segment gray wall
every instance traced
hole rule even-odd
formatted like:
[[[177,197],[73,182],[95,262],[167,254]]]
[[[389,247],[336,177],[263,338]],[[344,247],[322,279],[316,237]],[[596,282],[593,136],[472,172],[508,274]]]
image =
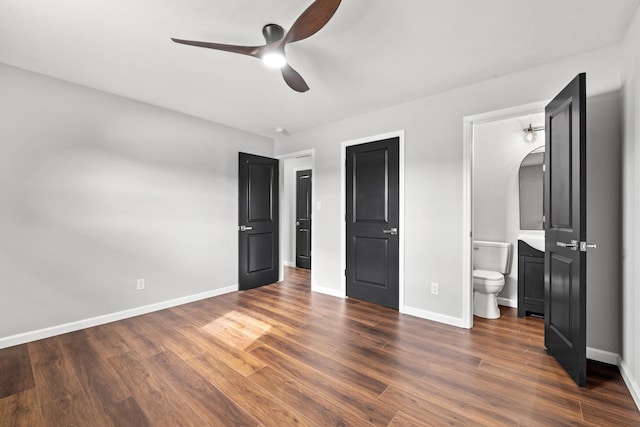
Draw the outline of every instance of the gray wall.
[[[588,93],[591,97],[618,90],[619,82],[620,47],[611,47],[559,61],[408,103],[377,111],[295,134],[276,138],[276,153],[281,154],[315,148],[315,177],[316,201],[321,203],[323,209],[314,211],[314,267],[312,277],[314,285],[339,292],[341,280],[340,240],[341,142],[402,129],[406,132],[406,159],[404,175],[406,184],[405,223],[405,257],[403,266],[405,275],[405,300],[399,302],[414,313],[452,323],[461,322],[464,293],[470,292],[463,276],[463,157],[463,117],[553,98],[578,72],[588,72]],[[608,334],[617,334],[618,322],[601,325]],[[440,283],[439,296],[431,295],[428,288],[431,282]],[[587,341],[590,347],[601,339],[590,336]],[[616,310],[616,307],[601,306],[600,310]],[[615,352],[616,348],[600,349]]]
[[[621,296],[622,304],[622,359],[621,368],[637,404],[640,406],[640,253],[640,228],[637,223],[640,216],[640,45],[640,10],[637,10],[623,41],[622,46],[622,61],[623,135],[622,155],[623,167],[623,219],[622,226],[623,234],[622,259],[623,288]]]
[[[621,144],[621,127],[620,94],[618,90],[610,93],[589,97],[587,103],[587,241],[597,243],[597,249],[587,251],[587,345],[592,348],[608,351],[616,354],[620,354],[620,292],[621,286],[620,263],[621,233],[621,160],[620,156]]]
[[[0,64],[0,333],[0,338],[169,300],[237,285],[237,151],[244,151],[264,155],[273,155],[273,141],[269,139]],[[137,278],[146,278],[146,290],[135,291]]]

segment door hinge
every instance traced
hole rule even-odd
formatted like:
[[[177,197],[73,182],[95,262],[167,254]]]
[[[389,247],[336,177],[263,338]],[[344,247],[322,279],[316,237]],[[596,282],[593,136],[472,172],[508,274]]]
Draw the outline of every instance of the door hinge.
[[[546,223],[546,217],[544,214],[542,217],[542,222],[545,223]]]
[[[546,164],[543,163],[542,168],[543,172],[546,172]]]
[[[344,272],[345,278],[347,275],[347,271],[345,268]]]

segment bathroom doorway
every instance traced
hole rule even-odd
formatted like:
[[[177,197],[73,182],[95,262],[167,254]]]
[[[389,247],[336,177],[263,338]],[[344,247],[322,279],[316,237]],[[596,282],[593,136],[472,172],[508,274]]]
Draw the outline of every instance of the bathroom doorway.
[[[464,170],[465,198],[465,222],[466,230],[463,244],[466,287],[463,316],[463,323],[470,329],[473,325],[473,282],[474,240],[509,243],[511,248],[511,257],[504,275],[504,286],[497,296],[497,303],[501,307],[518,308],[518,264],[517,253],[518,237],[522,230],[520,226],[519,173],[523,159],[531,152],[544,145],[544,131],[540,131],[544,124],[544,108],[546,102],[541,102],[465,118],[465,166]],[[531,127],[538,130],[533,137],[526,141],[524,129]],[[542,229],[538,233],[543,234]]]
[[[480,123],[474,126],[473,191],[473,219],[474,241],[483,241],[504,242],[510,245],[511,255],[507,270],[504,274],[505,283],[497,298],[499,306],[518,308],[518,264],[517,249],[519,236],[523,234],[544,235],[542,224],[542,184],[543,180],[542,165],[523,166],[523,161],[533,152],[544,148],[544,112]],[[535,185],[520,185],[520,176],[527,176],[540,173]],[[527,129],[531,125],[532,129],[540,129],[533,137],[525,139],[523,129]],[[529,216],[522,215],[521,202],[523,207],[537,218],[529,220]],[[533,197],[534,189],[528,187],[536,187],[538,197]],[[522,193],[529,190],[532,194],[527,195]]]

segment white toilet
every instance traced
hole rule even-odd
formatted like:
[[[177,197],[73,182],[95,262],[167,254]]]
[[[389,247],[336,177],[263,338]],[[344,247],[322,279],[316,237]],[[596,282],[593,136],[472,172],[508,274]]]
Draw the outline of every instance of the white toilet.
[[[511,244],[503,242],[483,241],[474,241],[473,246],[473,280],[474,296],[473,300],[474,308],[474,315],[484,318],[491,319],[496,319],[500,317],[500,312],[497,302],[497,295],[502,289],[505,283],[504,275],[509,271],[511,260]]]

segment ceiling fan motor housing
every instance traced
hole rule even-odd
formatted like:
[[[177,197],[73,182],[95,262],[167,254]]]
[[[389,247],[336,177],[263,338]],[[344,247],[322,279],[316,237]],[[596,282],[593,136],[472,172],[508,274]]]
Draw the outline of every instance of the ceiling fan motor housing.
[[[284,29],[280,26],[276,24],[271,23],[264,26],[262,30],[263,35],[267,43],[268,44],[276,42],[281,40],[284,36]]]

